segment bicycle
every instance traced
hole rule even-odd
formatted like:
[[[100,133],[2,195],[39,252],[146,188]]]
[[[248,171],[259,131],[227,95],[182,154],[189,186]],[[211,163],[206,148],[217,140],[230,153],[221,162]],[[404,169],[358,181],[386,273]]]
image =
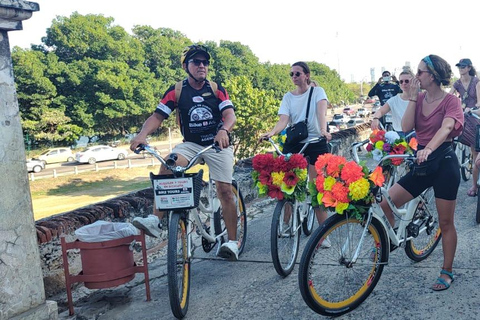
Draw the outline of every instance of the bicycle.
[[[281,277],[286,277],[293,271],[298,253],[301,232],[300,227],[307,237],[312,233],[315,220],[315,213],[310,201],[308,191],[304,201],[299,201],[298,199],[292,200],[282,200],[277,203],[272,217],[271,230],[271,250],[272,260],[276,271]],[[311,143],[319,142],[326,139],[323,137],[312,138],[307,141],[299,152],[302,155],[307,146]],[[270,137],[268,140],[272,145],[278,155],[284,155],[273,140]],[[307,187],[308,185],[308,173],[307,175]]]
[[[472,155],[470,146],[468,146],[458,141],[458,137],[453,138],[453,146],[460,165],[461,174],[463,181],[468,181],[471,177],[473,170],[473,165],[474,160]],[[478,119],[479,117],[475,114],[468,112],[467,114],[475,117]]]
[[[347,214],[336,214],[327,219],[322,226],[316,230],[307,243],[300,262],[299,279],[299,285],[302,296],[307,305],[314,311],[320,314],[328,316],[339,316],[355,309],[369,296],[380,279],[384,266],[388,263],[389,253],[399,247],[403,247],[407,256],[414,261],[418,262],[427,258],[437,246],[441,238],[441,232],[436,214],[435,202],[433,188],[428,188],[419,196],[411,200],[402,208],[397,208],[392,202],[388,194],[388,189],[383,185],[377,193],[375,201],[361,220]],[[382,197],[386,199],[399,221],[398,228],[393,228],[389,223],[380,205]],[[379,165],[388,159],[401,158],[411,164],[416,160],[412,155],[386,155],[380,160]],[[331,243],[331,249],[319,251],[320,242],[328,236]]]
[[[173,174],[165,175],[156,175],[150,172],[150,177],[153,185],[157,209],[167,212],[169,218],[168,231],[167,263],[169,298],[173,315],[178,318],[184,318],[187,312],[189,302],[191,273],[190,271],[191,261],[196,248],[193,242],[194,233],[201,237],[201,246],[207,254],[218,244],[217,255],[221,245],[226,241],[227,232],[223,219],[222,208],[216,195],[215,182],[210,178],[206,184],[202,181],[203,169],[196,173],[187,173],[185,172],[201,159],[202,154],[212,149],[220,152],[219,147],[213,144],[199,151],[184,167],[176,165],[176,154],[171,154],[167,161],[159,156],[155,149],[147,145],[141,145],[135,150],[136,154],[144,150],[159,160]],[[235,180],[232,177],[232,190],[235,200],[237,212],[237,234],[239,255],[244,251],[247,233],[247,217],[243,197]]]

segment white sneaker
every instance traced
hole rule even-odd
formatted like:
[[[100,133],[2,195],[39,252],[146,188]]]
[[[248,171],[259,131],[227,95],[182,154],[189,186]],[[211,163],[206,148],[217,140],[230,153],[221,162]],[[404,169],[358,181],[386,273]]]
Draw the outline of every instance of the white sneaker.
[[[320,245],[321,248],[329,248],[331,247],[331,243],[328,237],[328,235],[322,242]]]
[[[137,217],[133,219],[132,224],[137,228],[142,230],[148,235],[156,238],[160,238],[159,237],[161,233],[161,229],[159,226],[160,221],[158,217],[152,214],[151,214],[146,218]]]
[[[221,245],[218,255],[223,258],[234,261],[238,260],[239,251],[238,248],[238,241],[233,241],[231,240]]]

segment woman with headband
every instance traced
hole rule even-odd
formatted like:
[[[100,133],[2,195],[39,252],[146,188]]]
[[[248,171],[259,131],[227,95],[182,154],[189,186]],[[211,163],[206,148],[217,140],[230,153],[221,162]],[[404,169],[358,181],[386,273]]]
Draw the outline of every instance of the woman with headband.
[[[452,139],[462,133],[464,118],[460,100],[455,96],[444,91],[441,85],[449,85],[452,74],[451,67],[444,59],[435,55],[428,55],[419,62],[417,73],[408,89],[409,102],[402,120],[402,129],[405,133],[415,129],[418,144],[417,163],[429,166],[428,171],[422,176],[415,174],[415,170],[411,170],[394,185],[389,190],[389,194],[394,204],[399,207],[416,197],[429,187],[433,186],[440,227],[442,232],[443,264],[439,276],[431,288],[435,291],[447,290],[455,278],[452,271],[457,242],[457,235],[454,223],[454,215],[460,179],[459,163],[452,148]],[[391,209],[384,198],[381,204],[383,210],[387,216],[390,224],[394,224],[395,220]]]

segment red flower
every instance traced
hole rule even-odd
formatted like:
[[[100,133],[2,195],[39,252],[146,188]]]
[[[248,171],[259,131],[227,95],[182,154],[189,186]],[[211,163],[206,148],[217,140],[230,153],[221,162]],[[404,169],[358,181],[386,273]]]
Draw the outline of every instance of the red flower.
[[[269,153],[265,154],[259,154],[253,157],[252,162],[253,169],[260,173],[265,171],[267,172],[271,172],[273,168],[274,164],[274,159],[273,154]]]
[[[280,188],[276,186],[269,186],[268,195],[269,196],[272,198],[275,198],[279,200],[283,200],[284,196],[284,195]]]
[[[295,186],[299,180],[295,173],[291,171],[287,172],[286,172],[283,180],[287,186]]]
[[[366,150],[369,152],[371,152],[373,149],[374,148],[372,143],[368,143],[366,147]]]
[[[315,179],[316,188],[319,193],[323,193],[324,191],[324,181],[325,179],[323,175],[318,175]]]
[[[270,186],[272,183],[272,178],[270,173],[268,172],[263,171],[259,173],[258,180],[264,185]]]
[[[393,152],[396,154],[404,154],[406,149],[406,147],[404,145],[400,144],[393,146]]]
[[[300,154],[292,154],[288,162],[287,163],[287,169],[284,171],[288,171],[293,169],[296,168],[304,169],[307,168],[308,164],[308,163],[305,157]]]
[[[385,131],[383,130],[374,130],[372,134],[370,136],[370,141],[374,144],[378,141],[384,141],[385,139]]]

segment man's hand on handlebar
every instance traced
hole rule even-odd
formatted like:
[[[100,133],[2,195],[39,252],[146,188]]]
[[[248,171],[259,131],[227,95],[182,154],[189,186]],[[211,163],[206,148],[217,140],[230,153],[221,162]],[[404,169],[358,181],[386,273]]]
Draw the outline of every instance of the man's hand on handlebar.
[[[148,145],[148,142],[146,141],[146,137],[143,137],[139,135],[137,135],[131,140],[130,149],[131,151],[135,151],[140,144],[147,145]]]
[[[261,135],[260,134],[259,141],[260,142],[262,142],[267,140],[273,136],[274,135],[270,132],[266,132],[268,133],[265,133]]]

